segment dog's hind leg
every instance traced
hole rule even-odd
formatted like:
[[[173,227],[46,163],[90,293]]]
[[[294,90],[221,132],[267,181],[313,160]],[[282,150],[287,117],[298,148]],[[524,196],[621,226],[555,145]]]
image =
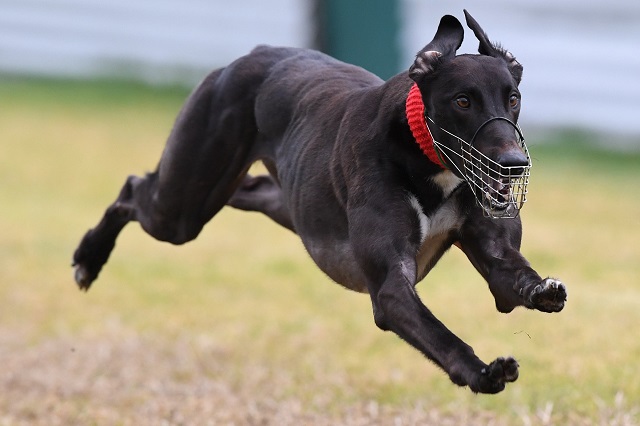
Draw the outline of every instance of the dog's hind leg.
[[[86,233],[73,256],[76,282],[83,289],[88,289],[108,259],[119,233],[129,221],[137,221],[148,234],[157,239],[175,244],[182,244],[195,239],[203,227],[228,201],[253,161],[252,152],[257,133],[253,111],[253,92],[257,83],[245,84],[241,81],[230,84],[219,83],[222,71],[218,71],[211,74],[191,95],[177,119],[156,171],[143,177],[129,177],[115,202],[108,208],[98,225]]]
[[[252,176],[247,174],[244,178],[227,204],[232,207],[242,210],[249,211],[255,211],[263,213],[282,226],[294,232],[295,232],[294,226],[288,210],[285,204],[281,188],[277,181],[271,175],[264,175]]]
[[[117,200],[109,206],[97,226],[87,232],[81,241],[73,256],[73,265],[75,269],[75,280],[81,289],[87,290],[91,284],[97,277],[102,267],[107,261],[115,245],[117,237],[127,223],[135,219],[136,210],[132,202],[134,188],[143,185],[148,186],[148,182],[156,179],[154,175],[149,175],[145,178],[130,176],[121,190]]]

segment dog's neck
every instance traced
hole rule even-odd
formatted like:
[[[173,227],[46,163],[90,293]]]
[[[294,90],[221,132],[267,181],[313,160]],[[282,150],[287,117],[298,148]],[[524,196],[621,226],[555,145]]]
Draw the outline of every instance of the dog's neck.
[[[440,157],[434,145],[431,133],[426,123],[425,113],[425,109],[421,94],[418,85],[414,82],[410,90],[406,100],[406,115],[410,129],[416,141],[425,155],[427,156],[429,160],[443,169],[447,169],[447,167]]]

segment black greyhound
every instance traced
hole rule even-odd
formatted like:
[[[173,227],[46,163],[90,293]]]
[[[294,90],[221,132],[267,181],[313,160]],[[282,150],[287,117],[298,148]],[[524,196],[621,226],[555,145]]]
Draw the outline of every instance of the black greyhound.
[[[304,49],[260,47],[226,67],[212,72],[191,94],[176,121],[156,171],[143,177],[131,176],[98,225],[87,232],[74,254],[75,278],[81,289],[88,289],[107,260],[119,233],[129,221],[138,221],[148,235],[178,245],[195,239],[205,224],[225,205],[261,212],[299,235],[313,260],[330,278],[350,289],[370,294],[376,326],[391,330],[447,372],[452,381],[475,392],[496,393],[518,377],[518,364],[512,357],[500,357],[487,365],[475,355],[473,349],[452,333],[422,304],[414,288],[453,244],[460,248],[488,283],[500,312],[509,312],[519,305],[547,312],[560,312],[567,297],[562,282],[538,275],[519,251],[522,232],[518,212],[525,198],[531,160],[516,122],[520,111],[519,84],[523,68],[509,52],[491,43],[476,21],[465,11],[466,21],[480,42],[478,55],[456,55],[465,31],[456,17],[444,16],[433,39],[417,56],[411,68],[385,82],[362,69],[339,61],[318,52]],[[270,175],[249,176],[248,167],[261,159]]]

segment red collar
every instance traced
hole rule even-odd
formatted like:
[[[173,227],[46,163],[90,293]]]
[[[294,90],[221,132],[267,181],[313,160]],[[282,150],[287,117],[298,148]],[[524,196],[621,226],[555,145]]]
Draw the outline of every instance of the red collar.
[[[427,125],[424,110],[424,106],[418,85],[414,83],[407,97],[406,104],[406,113],[410,129],[416,141],[429,160],[443,169],[447,169],[447,167],[441,159],[434,145],[431,133]]]

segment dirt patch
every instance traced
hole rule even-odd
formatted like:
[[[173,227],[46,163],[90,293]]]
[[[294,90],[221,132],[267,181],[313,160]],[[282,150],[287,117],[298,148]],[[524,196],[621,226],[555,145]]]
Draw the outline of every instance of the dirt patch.
[[[286,372],[276,374],[261,366],[237,367],[230,357],[205,338],[169,341],[120,331],[112,334],[78,337],[56,337],[30,344],[16,331],[0,330],[0,425],[70,425],[74,424],[119,425],[344,425],[415,425],[504,424],[489,414],[471,417],[466,413],[445,416],[437,410],[421,406],[399,408],[381,405],[374,401],[359,401],[335,407],[324,403],[321,394],[310,409],[301,399],[285,394],[289,377]]]

